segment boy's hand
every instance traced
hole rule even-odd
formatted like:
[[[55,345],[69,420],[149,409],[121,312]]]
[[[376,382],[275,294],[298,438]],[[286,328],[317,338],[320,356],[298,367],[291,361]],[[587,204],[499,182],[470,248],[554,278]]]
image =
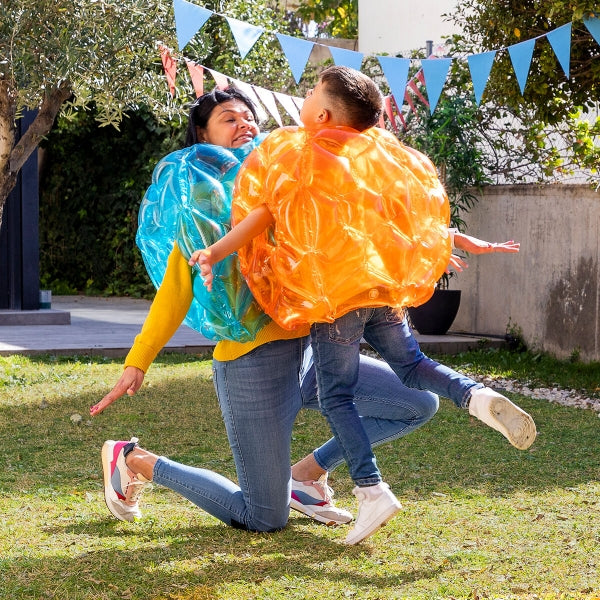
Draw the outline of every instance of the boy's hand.
[[[197,264],[204,281],[204,285],[210,293],[212,290],[213,275],[212,271],[211,252],[209,249],[201,249],[193,252],[188,262],[191,267]]]

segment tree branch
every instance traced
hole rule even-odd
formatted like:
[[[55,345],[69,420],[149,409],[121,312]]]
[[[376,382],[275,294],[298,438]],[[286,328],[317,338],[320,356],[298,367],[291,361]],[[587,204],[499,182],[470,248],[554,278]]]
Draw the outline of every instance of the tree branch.
[[[9,169],[11,173],[17,173],[22,167],[29,157],[38,146],[43,137],[49,133],[53,125],[55,119],[62,105],[72,94],[71,84],[67,81],[63,81],[57,87],[53,88],[49,95],[45,97],[36,117],[27,130],[14,147],[11,153]]]

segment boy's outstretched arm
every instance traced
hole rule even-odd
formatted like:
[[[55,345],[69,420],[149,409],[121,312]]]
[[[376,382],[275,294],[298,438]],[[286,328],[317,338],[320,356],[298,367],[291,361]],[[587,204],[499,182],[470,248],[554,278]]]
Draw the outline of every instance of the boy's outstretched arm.
[[[213,278],[212,265],[218,262],[248,243],[255,237],[261,233],[270,225],[274,223],[273,217],[266,205],[262,204],[254,209],[222,238],[207,248],[194,251],[187,263],[191,266],[198,264],[204,280],[204,284],[211,292]]]
[[[458,232],[454,232],[453,237],[455,248],[474,254],[497,253],[495,252],[506,253],[518,253],[520,248],[520,243],[516,242],[512,240],[500,243],[492,243]]]

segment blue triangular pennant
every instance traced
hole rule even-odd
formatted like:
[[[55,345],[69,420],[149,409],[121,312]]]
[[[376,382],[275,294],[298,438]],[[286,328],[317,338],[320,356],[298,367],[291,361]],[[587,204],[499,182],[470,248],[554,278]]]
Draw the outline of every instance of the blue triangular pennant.
[[[467,58],[475,95],[476,104],[479,105],[488,80],[495,57],[496,50],[469,56]]]
[[[332,46],[328,46],[334,62],[337,65],[345,66],[357,70],[361,69],[364,54],[362,53],[347,49]]]
[[[523,94],[525,88],[530,67],[535,44],[535,38],[507,47],[520,88],[521,94]]]
[[[226,18],[236,42],[242,58],[243,59],[264,32],[264,29],[229,17]]]
[[[376,56],[381,66],[390,88],[390,90],[396,101],[396,105],[400,108],[404,101],[410,63],[410,59],[399,58],[386,56]]]
[[[584,19],[584,23],[588,30],[591,34],[596,42],[600,45],[600,19],[595,17],[591,17],[593,18]]]
[[[571,32],[572,24],[568,23],[546,34],[546,36],[553,49],[556,56],[567,78],[569,78],[570,62]]]
[[[185,46],[204,25],[208,19],[212,16],[213,12],[203,7],[191,3],[184,0],[173,0],[176,30],[179,50],[183,50]]]
[[[299,83],[311,52],[315,43],[306,40],[278,33],[275,33],[278,39],[289,63],[292,73],[297,84]]]
[[[421,61],[426,85],[427,95],[430,105],[430,113],[433,114],[443,87],[445,83],[452,60],[448,58],[438,58],[434,59],[425,59]]]

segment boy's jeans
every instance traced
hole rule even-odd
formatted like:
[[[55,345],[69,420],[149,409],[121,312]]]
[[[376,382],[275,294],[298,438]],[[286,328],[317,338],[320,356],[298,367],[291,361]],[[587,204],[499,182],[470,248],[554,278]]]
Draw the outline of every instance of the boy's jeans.
[[[358,371],[360,343],[363,337],[382,357],[408,387],[428,390],[451,399],[458,407],[467,407],[472,389],[482,385],[430,359],[423,354],[404,317],[391,307],[357,309],[339,318],[333,323],[319,323],[311,325],[311,343],[315,357],[315,367],[321,407],[341,448],[353,479],[357,485],[376,485],[381,479],[370,444],[353,401],[358,378]]]

